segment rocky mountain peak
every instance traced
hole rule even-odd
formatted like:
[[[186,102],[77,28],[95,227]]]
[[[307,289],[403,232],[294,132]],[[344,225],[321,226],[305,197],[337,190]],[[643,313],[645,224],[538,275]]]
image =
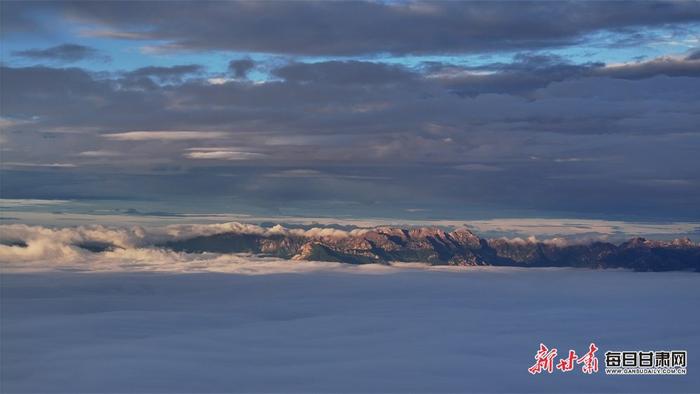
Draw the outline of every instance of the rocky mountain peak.
[[[686,248],[691,247],[695,247],[696,245],[687,237],[683,237],[685,238],[678,238],[671,241],[671,245],[678,247],[682,247]]]
[[[631,248],[644,247],[649,246],[649,241],[646,239],[642,237],[634,237],[623,243],[619,246],[626,248]]]
[[[268,234],[227,233],[195,237],[190,239],[168,242],[162,247],[190,253],[206,252],[225,253],[255,253],[295,260],[330,261],[354,264],[402,262],[420,262],[435,265],[485,265],[535,267],[625,268],[649,271],[685,270],[700,271],[700,247],[687,238],[682,238],[671,241],[656,241],[638,237],[618,245],[601,241],[585,244],[576,244],[500,239],[484,240],[466,228],[456,229],[450,232],[436,227],[418,227],[405,229],[396,227],[380,227],[370,230],[348,233],[343,236],[316,237],[312,235]]]
[[[412,238],[421,239],[425,239],[429,237],[438,238],[444,238],[446,234],[444,230],[436,227],[420,227],[418,228],[413,228],[409,230],[409,236]]]

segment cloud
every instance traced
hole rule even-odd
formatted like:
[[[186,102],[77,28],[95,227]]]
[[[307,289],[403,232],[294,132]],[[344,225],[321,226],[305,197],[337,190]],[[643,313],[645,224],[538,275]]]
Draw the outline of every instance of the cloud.
[[[468,227],[478,233],[497,234],[515,234],[526,237],[530,236],[543,237],[561,237],[582,236],[586,237],[592,235],[609,237],[622,234],[628,237],[637,236],[648,237],[694,233],[699,229],[700,223],[696,222],[676,222],[642,223],[624,221],[583,219],[515,218],[501,218],[503,219],[473,220],[468,222]]]
[[[407,209],[427,209],[436,217],[465,218],[512,215],[528,212],[619,218],[697,220],[700,180],[698,175],[700,79],[693,33],[698,29],[700,6],[693,2],[527,2],[514,7],[508,2],[293,2],[283,4],[239,2],[179,2],[177,8],[161,3],[1,2],[1,29],[11,51],[22,49],[43,56],[69,48],[36,45],[47,37],[96,36],[99,40],[66,40],[129,57],[103,67],[94,61],[80,63],[84,68],[18,57],[0,65],[3,196],[40,199],[127,198],[186,205],[185,201],[229,201],[240,212],[282,215],[408,217]],[[627,59],[619,65],[586,60],[591,59]],[[144,211],[176,211],[180,207],[148,208]],[[36,62],[55,65],[22,67]]]
[[[77,167],[77,165],[70,163],[42,163],[20,162],[2,162],[2,167],[37,167],[60,168],[70,168]]]
[[[267,155],[261,153],[226,150],[214,149],[216,150],[195,150],[185,153],[184,156],[190,159],[219,160],[228,160],[232,161],[243,160],[251,160],[265,158]]]
[[[479,172],[480,171],[484,172],[501,171],[503,170],[503,168],[493,165],[477,163],[471,163],[467,164],[462,164],[454,167],[454,168],[465,171],[475,171]]]
[[[9,225],[3,226],[2,237],[3,241],[17,242],[22,241],[27,246],[16,246],[4,244],[0,244],[0,261],[7,265],[18,262],[45,261],[55,260],[56,264],[69,263],[77,259],[89,256],[88,251],[79,247],[78,245],[88,243],[99,243],[116,246],[123,249],[128,248],[133,248],[146,237],[144,231],[137,227],[128,230],[120,229],[112,229],[101,226],[56,229],[37,226],[36,227],[21,225]]]
[[[417,77],[414,73],[400,66],[361,61],[328,61],[317,63],[293,63],[273,70],[273,74],[290,82],[351,85],[375,85],[408,82],[412,79]]]
[[[79,153],[78,155],[84,157],[115,157],[124,155],[120,152],[107,150],[95,150],[93,151],[84,151]]]
[[[316,177],[321,177],[329,175],[317,170],[303,169],[289,169],[291,170],[286,170],[278,172],[268,174],[265,176],[278,177],[291,177],[295,178],[297,177],[301,178]]]
[[[700,78],[665,69],[694,62],[678,56],[672,61],[650,60],[616,69],[617,65],[577,64],[558,56],[522,52],[511,62],[494,62],[478,66],[459,64],[421,64],[412,68],[373,61],[327,61],[266,64],[275,77],[259,82],[226,78],[223,84],[211,84],[203,74],[163,84],[147,73],[131,85],[124,73],[95,73],[81,68],[3,67],[0,76],[3,117],[13,122],[3,137],[3,161],[11,163],[70,163],[80,167],[70,171],[54,171],[47,167],[6,167],[2,175],[8,196],[27,198],[71,198],[128,196],[147,199],[187,199],[234,196],[242,210],[264,210],[267,214],[298,212],[319,216],[320,212],[401,217],[407,208],[436,208],[435,216],[471,217],[513,210],[573,212],[578,215],[640,215],[648,219],[695,220],[698,215],[694,205],[700,194],[700,180],[693,170],[697,165]],[[304,188],[299,188],[299,174],[284,172],[302,168],[325,175],[304,177]],[[129,161],[117,156],[86,156],[80,152],[121,152]],[[661,179],[686,179],[684,187],[652,181]],[[644,73],[626,68],[645,67]],[[186,150],[195,145],[209,149]],[[34,183],[25,179],[30,170]],[[493,165],[500,171],[484,171]]]
[[[686,58],[688,60],[700,60],[700,49],[696,49],[690,53]]]
[[[76,62],[81,60],[90,59],[97,59],[105,61],[110,61],[109,57],[100,53],[97,49],[91,47],[75,44],[64,44],[43,49],[30,49],[11,52],[15,56],[38,60],[44,60],[68,63]]]
[[[552,161],[559,163],[570,163],[586,161],[592,160],[591,159],[576,157],[566,157],[562,158],[556,158]]]
[[[252,59],[246,58],[242,58],[244,59],[239,59],[230,61],[228,66],[229,70],[233,72],[235,78],[246,78],[249,71],[255,67],[255,63]]]
[[[691,371],[687,376],[606,377],[602,371],[605,350],[650,349],[687,349],[692,358],[700,344],[695,328],[699,326],[698,276],[685,273],[642,273],[556,269],[519,269],[493,268],[430,270],[420,267],[346,267],[325,263],[293,263],[242,257],[216,263],[176,262],[173,266],[196,274],[120,273],[38,273],[30,275],[3,275],[3,362],[3,389],[8,392],[228,392],[233,388],[241,392],[296,392],[415,393],[454,392],[651,392],[680,393],[697,391],[698,379]],[[526,372],[541,341],[559,349],[561,359],[570,348],[583,355],[592,340],[597,344],[601,372],[589,376],[578,371],[533,377]],[[237,274],[200,274],[210,266]],[[138,263],[111,270],[138,270]],[[108,271],[99,259],[92,270]],[[66,379],[81,370],[82,379]]]
[[[191,140],[217,139],[226,137],[229,133],[221,132],[195,131],[132,131],[128,132],[103,134],[103,137],[111,140],[124,141],[140,141],[153,140],[168,141]]]
[[[467,67],[438,63],[426,63],[427,77],[438,82],[458,95],[467,96],[476,96],[480,94],[494,93],[515,94],[530,96],[539,89],[545,88],[552,83],[594,77],[604,77],[635,80],[653,78],[658,76],[681,77],[700,77],[700,61],[692,59],[692,55],[685,57],[664,56],[634,63],[616,64],[592,63],[572,64],[558,56],[544,55],[536,55],[523,53],[515,56],[513,63],[500,63],[488,64],[476,67]]]
[[[438,63],[426,63],[426,69],[428,77],[440,83],[452,92],[461,96],[474,96],[491,93],[528,95],[537,90],[546,87],[552,83],[572,79],[577,79],[589,75],[591,71],[605,65],[600,63],[572,64],[558,56],[538,54],[519,53],[514,58],[514,62],[488,64],[476,67],[467,67]]]
[[[66,204],[71,201],[65,200],[55,200],[33,199],[12,199],[0,198],[0,207],[5,208],[35,207],[38,206],[49,206]]]
[[[700,59],[693,59],[692,55],[685,58],[681,58],[666,56],[657,58],[647,61],[627,64],[615,65],[611,65],[594,71],[594,75],[596,74],[624,79],[639,79],[650,78],[659,75],[664,75],[674,77],[700,77]]]
[[[37,7],[86,22],[93,27],[84,34],[124,39],[163,41],[157,48],[166,51],[203,50],[207,49],[304,55],[355,55],[385,53],[408,54],[443,53],[467,53],[510,50],[527,50],[575,44],[594,32],[632,30],[640,26],[655,27],[694,22],[700,20],[700,7],[694,2],[649,1],[630,4],[615,2],[592,2],[570,3],[530,2],[514,7],[509,2],[440,2],[290,2],[282,4],[252,4],[244,2],[213,3],[183,2],[176,8],[161,4],[101,2],[86,6],[73,2],[7,7],[7,19],[31,21]]]
[[[168,241],[188,239],[195,237],[227,233],[267,235],[291,235],[315,239],[345,237],[354,234],[361,234],[367,230],[356,230],[348,231],[332,228],[289,229],[279,225],[268,228],[246,223],[231,222],[208,224],[185,224],[146,228],[139,226],[121,228],[98,225],[56,228],[18,224],[0,225],[1,232],[0,245],[0,263],[3,269],[32,269],[89,264],[94,267],[95,258],[103,258],[106,269],[119,269],[117,262],[133,264],[138,263],[156,263],[153,267],[157,270],[160,265],[168,271],[167,264],[202,262],[214,262],[229,263],[241,257],[234,256],[204,255],[192,255],[165,250],[158,246]],[[89,250],[98,247],[99,253]]]
[[[125,75],[132,78],[151,77],[164,81],[178,81],[183,77],[190,74],[195,74],[203,72],[204,68],[200,65],[192,64],[187,65],[179,65],[167,67],[157,66],[151,66],[139,68],[135,70],[127,72]]]
[[[90,37],[107,38],[111,39],[126,40],[146,40],[149,38],[149,34],[145,32],[131,32],[127,31],[107,30],[109,29],[101,30],[96,30],[84,29],[80,31],[80,36]]]

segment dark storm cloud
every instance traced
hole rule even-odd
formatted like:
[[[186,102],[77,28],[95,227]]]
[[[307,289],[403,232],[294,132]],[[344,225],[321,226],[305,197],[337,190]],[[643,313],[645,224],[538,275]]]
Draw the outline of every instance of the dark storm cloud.
[[[357,61],[329,61],[317,63],[296,63],[284,66],[273,70],[273,74],[290,82],[312,83],[338,85],[377,85],[401,83],[406,83],[417,77],[416,74],[400,66],[369,62]]]
[[[194,49],[220,49],[242,51],[319,55],[352,55],[374,53],[419,53],[476,52],[543,48],[575,43],[588,33],[603,29],[614,30],[637,26],[660,26],[676,23],[700,21],[700,2],[638,2],[633,5],[623,2],[524,2],[515,4],[511,2],[186,2],[178,2],[176,7],[166,2],[128,2],[102,1],[94,2],[28,3],[21,6],[6,7],[9,14],[2,19],[26,20],[28,13],[41,8],[51,8],[69,17],[98,24],[91,34],[104,37],[142,39],[167,41],[160,50]]]
[[[100,78],[96,75],[79,68],[55,68],[38,66],[24,68],[2,67],[0,71],[0,81],[3,87],[0,91],[0,97],[3,103],[2,116],[32,122],[24,127],[34,130],[51,129],[59,128],[63,131],[79,130],[84,127],[107,129],[135,126],[152,127],[163,119],[158,116],[164,104],[164,91],[152,92],[120,89],[117,80]]]
[[[182,82],[184,78],[202,73],[205,69],[199,65],[192,64],[188,65],[179,65],[167,67],[159,66],[153,66],[143,67],[123,74],[123,79],[120,81],[124,88],[137,88],[152,90],[157,89],[159,84],[172,84]]]
[[[690,55],[684,58],[676,57],[664,57],[633,63],[607,66],[603,63],[572,64],[557,56],[520,54],[515,56],[515,62],[491,64],[478,67],[466,68],[443,64],[426,64],[426,70],[452,92],[461,96],[474,96],[487,93],[514,94],[530,97],[537,89],[543,88],[554,82],[591,77],[608,77],[618,79],[646,79],[658,76],[683,77],[700,77],[700,60]]]
[[[199,66],[149,67],[126,74],[135,77],[178,78],[177,82],[145,91],[123,84],[123,78],[111,79],[76,68],[63,69],[44,67],[14,68],[5,66],[2,71],[4,116],[19,119],[29,119],[48,127],[98,127],[108,132],[124,128],[140,130],[217,128],[287,130],[291,133],[325,133],[329,134],[391,132],[426,133],[425,138],[449,138],[448,131],[427,130],[425,125],[434,122],[490,130],[543,130],[552,132],[587,133],[588,127],[580,126],[597,122],[610,132],[632,132],[625,123],[635,111],[647,112],[645,99],[661,99],[654,111],[681,118],[673,125],[675,130],[689,129],[686,123],[694,117],[688,98],[693,98],[698,79],[677,80],[695,75],[668,72],[663,61],[655,61],[611,68],[598,65],[588,66],[542,63],[529,69],[522,64],[502,65],[491,74],[460,77],[464,70],[449,70],[457,76],[435,76],[434,70],[423,74],[399,67],[365,62],[330,62],[307,64],[297,63],[281,67],[273,71],[284,80],[255,84],[232,82],[215,86],[203,79],[178,80],[182,76],[200,70]],[[627,68],[649,68],[637,84],[607,81],[606,77],[631,79]],[[456,90],[479,93],[460,98],[452,94]],[[560,87],[576,85],[577,91],[567,92]],[[525,100],[519,97],[525,89],[530,91]],[[675,62],[696,64],[696,61],[679,60]],[[542,90],[556,82],[558,86]],[[674,79],[658,79],[673,75]],[[692,70],[694,65],[683,66]]]
[[[427,70],[446,87],[456,94],[462,96],[475,96],[480,94],[489,93],[516,94],[528,95],[537,89],[545,87],[551,83],[580,77],[588,75],[592,69],[603,67],[603,63],[572,64],[557,56],[546,55],[518,54],[512,63],[499,63],[470,68],[458,67],[442,64],[427,64]]]
[[[12,55],[31,59],[64,62],[68,63],[91,58],[96,59],[109,60],[109,57],[100,54],[100,52],[96,49],[91,47],[75,44],[64,44],[43,49],[30,49],[12,52]]]
[[[616,78],[629,79],[637,79],[650,78],[657,75],[663,75],[675,77],[696,77],[700,76],[700,59],[693,58],[692,55],[683,59],[666,57],[655,59],[649,61],[606,68],[601,70],[596,70],[599,74]]]
[[[34,33],[43,31],[42,24],[32,14],[32,9],[26,2],[4,1],[0,3],[0,31],[4,38],[7,34],[20,33]],[[48,3],[36,4],[43,8],[54,8]]]
[[[700,60],[700,49],[696,49],[685,58],[688,60]]]
[[[18,163],[2,176],[7,196],[22,198],[76,198],[138,195],[146,198],[222,196],[269,211],[290,205],[334,213],[367,214],[418,208],[439,210],[449,216],[469,207],[490,206],[496,209],[554,210],[604,214],[698,218],[693,206],[700,196],[700,182],[697,171],[700,78],[691,73],[670,72],[681,63],[692,68],[694,59],[657,60],[613,67],[598,64],[576,65],[554,56],[522,54],[513,62],[470,68],[436,64],[414,69],[374,62],[340,61],[286,64],[271,71],[280,79],[256,82],[241,79],[215,84],[200,76],[208,74],[196,65],[142,68],[128,73],[91,73],[78,68],[4,67],[0,70],[3,128],[3,163]],[[113,139],[104,135],[124,132],[150,133],[148,139]],[[172,79],[169,83],[144,86],[124,82],[131,79]],[[73,167],[28,167],[71,163]],[[157,138],[164,135],[188,136],[184,138]],[[474,94],[453,94],[458,90]]]
[[[248,72],[254,68],[255,62],[251,59],[246,58],[242,59],[233,60],[229,62],[229,70],[233,73],[235,78],[243,78],[247,77]]]

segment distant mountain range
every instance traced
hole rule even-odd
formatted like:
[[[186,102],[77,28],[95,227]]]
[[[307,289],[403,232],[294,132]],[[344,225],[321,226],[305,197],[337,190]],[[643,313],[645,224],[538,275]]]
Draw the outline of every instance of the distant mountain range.
[[[670,241],[655,241],[637,237],[618,245],[606,242],[593,242],[586,244],[575,244],[499,239],[484,239],[465,229],[448,232],[438,228],[409,228],[381,227],[377,229],[354,231],[342,236],[312,236],[287,233],[271,234],[223,233],[167,242],[159,246],[174,250],[195,253],[199,252],[238,253],[244,252],[299,260],[328,261],[355,264],[402,262],[425,262],[433,265],[545,267],[624,268],[639,271],[664,271],[683,270],[700,272],[700,246],[687,238]]]

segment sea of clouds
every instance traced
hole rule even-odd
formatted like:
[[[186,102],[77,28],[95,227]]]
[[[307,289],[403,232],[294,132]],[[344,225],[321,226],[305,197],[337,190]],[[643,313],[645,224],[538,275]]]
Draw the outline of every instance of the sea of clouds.
[[[700,385],[693,361],[700,350],[700,294],[700,274],[680,272],[642,273],[617,270],[550,269],[501,267],[433,267],[422,264],[362,265],[288,260],[240,254],[180,253],[153,246],[166,241],[229,232],[265,234],[284,233],[317,237],[342,237],[352,233],[332,228],[293,229],[234,223],[195,225],[110,227],[100,226],[56,227],[4,225],[0,252],[0,392],[126,393],[130,392],[554,392],[694,392]],[[571,348],[582,354],[591,341],[599,345],[601,368],[605,350],[689,350],[687,376],[628,376],[584,375],[580,371],[533,376],[527,372],[540,342],[566,353]],[[76,245],[103,242],[116,247],[97,254]]]
[[[304,266],[313,269],[314,263],[299,263],[297,268],[286,267],[292,262],[288,260],[232,254],[198,253],[193,254],[177,252],[156,246],[166,242],[222,233],[232,233],[270,235],[278,234],[304,236],[310,238],[343,237],[368,231],[360,229],[348,231],[330,228],[289,229],[279,225],[267,228],[256,225],[234,222],[210,224],[183,224],[155,227],[130,226],[126,227],[111,227],[98,225],[67,227],[50,227],[15,224],[0,226],[0,269],[7,272],[51,271],[55,270],[82,271],[111,271],[224,272],[237,273],[255,271],[257,266],[262,273],[284,272]],[[80,246],[100,244],[111,246],[108,250],[97,253]]]
[[[313,270],[297,265],[295,272],[254,275],[211,273],[90,272],[2,273],[0,392],[122,393],[127,392],[641,392],[696,392],[700,382],[693,357],[700,353],[700,314],[700,275],[685,273],[638,273],[614,270],[483,268],[444,271],[392,267],[352,270],[319,262]],[[585,375],[578,371],[531,376],[527,371],[541,341],[565,354],[570,348],[584,354],[590,341],[598,344],[601,369],[605,350],[641,350],[688,349],[688,376],[627,376]]]

